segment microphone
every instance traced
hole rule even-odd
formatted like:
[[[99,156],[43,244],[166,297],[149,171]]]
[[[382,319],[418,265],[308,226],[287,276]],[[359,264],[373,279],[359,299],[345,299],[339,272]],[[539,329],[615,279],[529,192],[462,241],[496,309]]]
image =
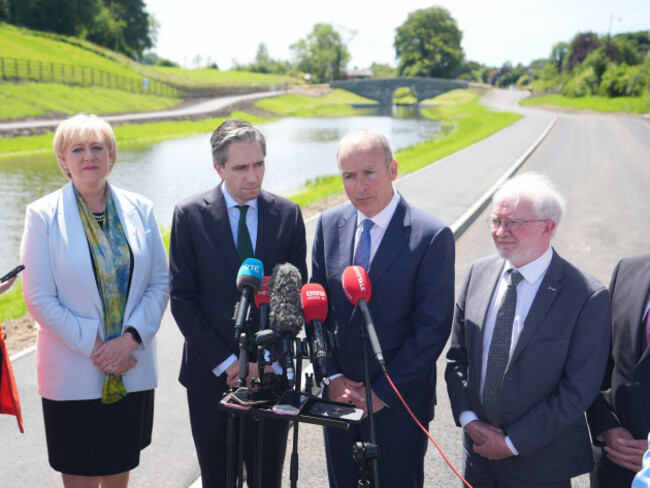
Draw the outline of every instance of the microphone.
[[[324,289],[320,284],[314,283],[310,283],[303,286],[300,293],[301,297],[302,311],[306,322],[312,326],[314,334],[313,335],[312,348],[315,352],[322,375],[326,376],[326,371],[327,351],[325,342],[323,337],[322,322],[326,319],[328,310],[328,301],[326,293]]]
[[[293,365],[293,340],[301,330],[304,320],[300,306],[300,290],[302,283],[302,277],[298,269],[290,263],[275,265],[268,284],[270,310],[269,315],[269,323],[270,329],[278,333],[283,339],[283,350],[285,354],[287,379],[293,383],[295,376]]]
[[[253,258],[247,258],[242,264],[238,272],[236,280],[236,285],[241,294],[239,302],[235,305],[235,311],[233,319],[235,331],[235,341],[239,342],[242,329],[246,323],[250,305],[250,301],[251,295],[257,292],[262,282],[264,270],[263,264],[260,260]]]
[[[260,319],[259,330],[260,332],[266,330],[268,327],[269,303],[268,283],[271,277],[267,276],[264,276],[261,285],[254,298],[256,306],[260,311]]]
[[[385,363],[383,355],[375,329],[373,320],[367,305],[371,296],[371,284],[368,276],[365,270],[360,266],[349,266],[345,268],[342,277],[342,281],[343,289],[349,301],[360,308],[363,317],[366,324],[368,334],[375,357],[379,363],[383,371],[386,372]]]

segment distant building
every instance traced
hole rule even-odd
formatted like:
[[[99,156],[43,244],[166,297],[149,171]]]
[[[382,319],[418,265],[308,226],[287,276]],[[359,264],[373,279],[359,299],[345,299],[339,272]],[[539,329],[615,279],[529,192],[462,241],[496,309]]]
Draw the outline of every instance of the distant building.
[[[344,80],[367,79],[372,78],[373,74],[371,70],[365,69],[361,69],[354,67],[356,68],[343,70],[339,79]]]

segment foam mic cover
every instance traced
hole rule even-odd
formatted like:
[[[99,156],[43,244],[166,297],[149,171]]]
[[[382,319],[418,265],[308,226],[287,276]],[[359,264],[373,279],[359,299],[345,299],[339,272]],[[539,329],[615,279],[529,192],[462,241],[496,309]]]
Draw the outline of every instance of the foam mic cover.
[[[269,316],[269,325],[271,329],[282,334],[288,333],[295,337],[300,331],[304,322],[301,307],[300,291],[302,283],[302,277],[298,269],[290,263],[278,264],[273,270],[268,285],[270,311]]]
[[[343,272],[342,277],[342,283],[343,289],[349,301],[356,306],[358,305],[360,299],[364,298],[366,302],[370,302],[371,292],[371,285],[370,280],[364,268],[360,266],[347,266]]]
[[[255,303],[259,310],[263,304],[269,304],[268,281],[269,283],[270,277],[268,276],[264,276],[260,287],[255,296]]]
[[[303,286],[300,292],[303,315],[308,324],[315,320],[325,321],[328,311],[328,301],[326,293],[324,289],[320,284],[314,283],[308,283]]]

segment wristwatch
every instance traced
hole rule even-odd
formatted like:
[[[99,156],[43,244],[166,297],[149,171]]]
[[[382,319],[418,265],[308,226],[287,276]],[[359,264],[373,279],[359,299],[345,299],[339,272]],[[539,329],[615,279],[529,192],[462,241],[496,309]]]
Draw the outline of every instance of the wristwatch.
[[[135,328],[134,327],[130,327],[125,330],[125,333],[130,333],[132,337],[138,344],[142,344],[142,340],[139,334]]]

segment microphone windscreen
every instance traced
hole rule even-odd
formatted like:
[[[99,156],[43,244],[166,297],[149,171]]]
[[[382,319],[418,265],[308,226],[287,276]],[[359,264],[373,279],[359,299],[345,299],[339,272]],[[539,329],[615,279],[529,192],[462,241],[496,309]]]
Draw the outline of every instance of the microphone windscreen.
[[[300,303],[300,290],[302,283],[302,277],[299,270],[290,263],[278,264],[273,270],[268,284],[269,300],[269,327],[274,330],[280,333],[289,333],[295,337],[300,331],[304,322]]]
[[[370,301],[371,293],[371,283],[365,269],[360,266],[349,266],[345,268],[342,277],[342,283],[343,289],[349,301],[353,303],[355,306],[358,305],[359,300],[363,298],[368,302]]]
[[[237,274],[236,283],[237,289],[241,292],[244,286],[248,286],[252,288],[253,293],[256,293],[262,282],[264,271],[263,263],[259,260],[254,258],[247,258],[242,264]]]
[[[327,316],[328,310],[328,301],[326,293],[324,289],[320,284],[314,283],[308,283],[303,286],[300,293],[301,297],[302,310],[305,320],[309,323],[316,319],[324,322]]]
[[[262,304],[269,304],[268,284],[270,277],[265,275],[263,278],[262,284],[259,289],[255,295],[255,305],[260,309]]]

